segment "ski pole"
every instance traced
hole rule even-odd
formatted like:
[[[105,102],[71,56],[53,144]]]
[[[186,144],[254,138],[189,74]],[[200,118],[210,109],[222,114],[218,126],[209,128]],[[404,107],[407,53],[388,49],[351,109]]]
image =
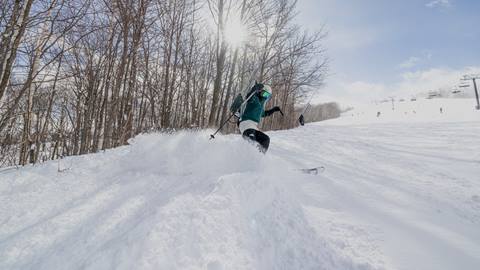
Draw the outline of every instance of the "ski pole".
[[[223,127],[235,114],[236,113],[232,113],[221,125],[215,132],[215,133],[210,135],[210,140],[213,139],[215,139],[215,136]],[[249,101],[249,100],[255,93],[256,92],[252,92],[247,98],[246,100],[241,103],[240,107],[244,105],[245,103]]]
[[[210,140],[213,139],[215,139],[215,136],[224,126],[235,114],[233,112],[221,125],[215,132],[215,133],[210,135]]]

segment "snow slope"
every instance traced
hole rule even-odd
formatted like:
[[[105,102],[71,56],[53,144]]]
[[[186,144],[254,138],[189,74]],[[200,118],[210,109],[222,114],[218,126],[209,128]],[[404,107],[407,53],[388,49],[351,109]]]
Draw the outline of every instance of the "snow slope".
[[[420,98],[415,101],[408,100],[401,102],[395,101],[393,106],[394,110],[392,110],[392,103],[390,102],[371,104],[360,106],[351,111],[344,113],[342,119],[336,119],[335,124],[340,125],[383,123],[404,123],[427,122],[454,122],[479,121],[479,117],[478,112],[475,108],[476,104],[476,100],[472,98],[459,99],[441,98],[430,99]],[[380,112],[380,116],[376,117],[378,112]]]
[[[213,141],[208,141],[208,132],[140,135],[131,141],[131,145],[92,155],[72,157],[18,170],[8,169],[0,172],[0,269],[334,269],[479,269],[480,260],[480,115],[474,111],[467,121],[399,121],[395,115],[376,123],[349,116],[288,131],[270,132],[272,143],[268,155],[263,155],[237,135],[219,136]],[[318,175],[301,174],[297,168],[325,165],[326,170]],[[464,107],[447,102],[447,110],[458,111]]]

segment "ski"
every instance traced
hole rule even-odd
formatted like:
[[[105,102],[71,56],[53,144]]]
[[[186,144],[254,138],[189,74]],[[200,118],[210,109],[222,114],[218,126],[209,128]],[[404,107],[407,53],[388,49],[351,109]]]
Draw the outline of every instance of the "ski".
[[[317,175],[319,173],[324,171],[325,169],[325,167],[321,166],[318,167],[308,168],[299,169],[300,172],[307,174]]]

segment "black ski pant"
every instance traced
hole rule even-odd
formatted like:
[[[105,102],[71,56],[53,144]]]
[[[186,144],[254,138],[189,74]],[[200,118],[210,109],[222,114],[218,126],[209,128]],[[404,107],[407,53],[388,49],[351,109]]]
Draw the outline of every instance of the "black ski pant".
[[[244,138],[257,142],[258,142],[260,150],[260,151],[264,153],[267,152],[269,146],[270,140],[269,136],[262,132],[254,129],[247,129],[242,134]]]

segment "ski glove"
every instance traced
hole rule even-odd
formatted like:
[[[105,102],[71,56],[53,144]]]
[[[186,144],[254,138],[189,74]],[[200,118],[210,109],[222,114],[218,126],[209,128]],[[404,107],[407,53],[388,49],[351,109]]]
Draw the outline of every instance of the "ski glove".
[[[282,111],[281,111],[280,107],[276,106],[271,109],[266,111],[265,112],[265,117],[269,116],[276,112],[280,112],[283,117],[284,115]]]

